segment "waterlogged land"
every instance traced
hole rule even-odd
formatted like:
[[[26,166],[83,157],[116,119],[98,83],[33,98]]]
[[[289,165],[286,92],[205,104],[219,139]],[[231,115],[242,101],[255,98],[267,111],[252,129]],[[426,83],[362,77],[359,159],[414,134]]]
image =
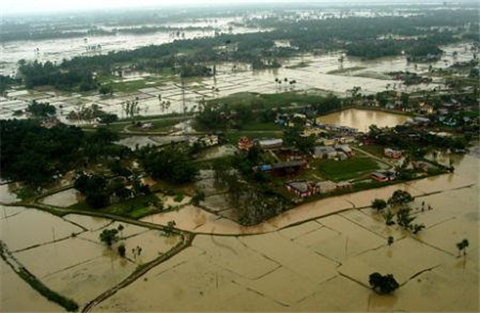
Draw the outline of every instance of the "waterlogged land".
[[[181,207],[178,211],[145,217],[142,222],[113,221],[108,218],[69,214],[61,218],[31,208],[2,206],[1,239],[8,247],[17,260],[49,288],[77,302],[84,310],[97,312],[172,311],[356,311],[360,309],[366,311],[479,311],[479,259],[478,174],[480,158],[477,147],[465,156],[450,156],[456,169],[455,173],[414,181],[409,183],[351,194],[308,203],[255,227],[241,227],[228,220],[215,218],[203,210],[191,205]],[[413,207],[418,220],[426,225],[426,229],[416,236],[393,226],[386,226],[383,217],[369,207],[372,198],[387,198],[398,188],[406,190],[416,197]],[[2,261],[2,285],[9,284],[9,290],[22,291],[2,293],[2,308],[6,311],[34,310],[61,311],[61,307],[47,301],[27,285]],[[368,275],[375,271],[394,274],[402,287],[392,296],[378,296],[368,288]],[[127,258],[121,258],[115,250],[106,248],[97,238],[102,229],[117,228],[120,223],[126,227],[122,232],[127,248]],[[171,220],[176,220],[180,235],[165,236],[159,228]],[[467,255],[458,258],[455,243],[467,237],[470,243]],[[183,230],[195,236],[189,247],[177,248],[186,238]],[[135,258],[130,250],[138,245],[143,248],[142,256]],[[433,210],[420,211],[421,201],[431,205]],[[139,274],[136,268],[142,264],[151,265]],[[387,244],[387,236],[395,238],[392,247]],[[70,195],[59,198],[70,202]]]
[[[197,111],[199,101],[221,98],[227,96],[246,92],[271,94],[292,91],[306,91],[314,93],[327,93],[332,92],[341,96],[348,95],[354,87],[360,87],[363,94],[371,94],[393,88],[407,92],[445,88],[442,79],[435,79],[432,83],[409,86],[405,86],[399,81],[392,80],[386,73],[393,71],[408,71],[426,75],[430,66],[435,69],[442,69],[461,61],[470,60],[472,56],[469,43],[442,47],[446,51],[441,60],[416,65],[407,61],[405,56],[366,60],[355,57],[345,57],[344,61],[340,61],[342,54],[338,52],[315,56],[311,55],[286,59],[282,68],[265,70],[252,70],[250,65],[239,63],[225,63],[216,65],[216,75],[212,77],[188,79],[184,81],[185,92],[182,92],[182,83],[178,77],[135,72],[125,73],[123,77],[114,79],[115,93],[111,96],[103,96],[97,92],[73,93],[54,91],[17,90],[8,92],[7,97],[1,99],[2,107],[0,111],[0,118],[12,118],[15,111],[25,109],[32,100],[48,102],[57,108],[57,114],[61,121],[71,123],[66,117],[70,112],[96,104],[103,111],[116,114],[120,117],[126,117],[121,104],[128,101],[138,100],[139,114],[143,116],[160,115],[183,112],[185,106],[186,111]],[[303,62],[306,67],[290,68]],[[169,102],[168,107],[161,103]],[[353,71],[344,71],[344,69],[353,69]],[[285,77],[290,82],[284,82]],[[283,82],[278,84],[277,79]]]

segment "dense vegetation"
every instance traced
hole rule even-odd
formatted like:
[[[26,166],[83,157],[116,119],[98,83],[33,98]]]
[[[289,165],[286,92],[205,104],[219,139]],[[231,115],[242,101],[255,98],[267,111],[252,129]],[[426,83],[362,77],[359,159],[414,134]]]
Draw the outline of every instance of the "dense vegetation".
[[[217,130],[240,129],[247,127],[251,124],[260,123],[272,123],[276,120],[277,116],[289,110],[292,104],[296,105],[296,109],[311,117],[320,114],[325,114],[329,112],[341,109],[343,105],[343,101],[334,95],[322,96],[314,94],[307,94],[298,92],[287,92],[276,94],[250,94],[232,95],[228,97],[217,99],[201,104],[200,111],[196,117],[196,123],[200,128],[210,130]]]
[[[65,90],[72,90],[74,87],[81,91],[86,91],[98,88],[98,85],[94,79],[91,71],[83,70],[79,68],[64,70],[50,62],[40,63],[35,60],[34,62],[29,62],[21,61],[20,63],[19,70],[23,77],[27,88],[32,88],[38,86],[44,86],[46,85],[53,86],[58,89]]]
[[[155,178],[163,179],[170,182],[178,184],[185,183],[193,181],[198,174],[198,168],[192,163],[190,158],[186,152],[173,144],[159,151],[150,147],[143,148],[139,153],[139,157],[145,171],[150,175]]]
[[[130,153],[128,148],[112,143],[118,139],[117,135],[103,128],[89,135],[85,135],[80,128],[63,124],[59,124],[51,128],[42,127],[39,120],[7,120],[0,123],[2,138],[0,146],[2,152],[0,157],[2,178],[18,181],[23,181],[31,186],[38,187],[53,180],[62,174],[73,169],[86,166],[91,163],[117,158],[124,158]]]
[[[281,66],[281,58],[288,57],[301,53],[343,49],[350,55],[368,58],[397,55],[405,52],[410,60],[422,61],[426,57],[438,57],[442,52],[438,46],[460,40],[459,36],[478,32],[478,16],[474,10],[422,10],[418,16],[401,17],[395,16],[386,16],[366,18],[356,17],[321,19],[299,19],[283,18],[287,13],[272,17],[252,19],[245,23],[249,26],[263,28],[270,27],[273,31],[241,34],[218,34],[213,37],[205,37],[186,40],[176,40],[172,43],[160,45],[152,45],[128,51],[111,52],[105,55],[79,56],[56,65],[35,63],[21,64],[20,69],[29,88],[42,85],[51,85],[61,89],[77,88],[81,90],[90,90],[99,87],[92,76],[93,72],[112,74],[117,72],[118,68],[127,65],[133,69],[156,72],[168,70],[185,77],[196,76],[207,76],[213,74],[211,68],[205,65],[206,62],[232,61],[250,63],[254,69],[273,68]],[[291,46],[287,47],[274,45],[276,40],[290,41]],[[150,31],[150,28],[141,28],[134,31]]]

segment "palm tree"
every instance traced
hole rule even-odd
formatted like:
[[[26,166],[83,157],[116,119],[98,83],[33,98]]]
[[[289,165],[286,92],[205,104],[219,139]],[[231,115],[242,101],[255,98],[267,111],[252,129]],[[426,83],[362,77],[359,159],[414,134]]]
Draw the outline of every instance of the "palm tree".
[[[456,246],[459,252],[458,258],[459,257],[460,257],[462,251],[463,251],[463,255],[466,256],[466,249],[469,245],[469,241],[467,239],[463,239],[462,241],[457,243]]]
[[[463,239],[462,242],[464,247],[463,251],[464,249],[464,255],[466,255],[466,249],[469,245],[469,241],[467,239]]]

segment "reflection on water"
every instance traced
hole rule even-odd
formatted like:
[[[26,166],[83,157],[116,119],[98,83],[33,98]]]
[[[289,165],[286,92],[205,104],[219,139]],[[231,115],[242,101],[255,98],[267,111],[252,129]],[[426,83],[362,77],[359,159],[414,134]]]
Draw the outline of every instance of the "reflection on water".
[[[321,123],[331,124],[335,124],[352,127],[364,132],[368,131],[370,125],[376,125],[379,127],[392,127],[405,123],[409,117],[404,115],[389,113],[378,111],[350,109],[319,117],[317,120]]]

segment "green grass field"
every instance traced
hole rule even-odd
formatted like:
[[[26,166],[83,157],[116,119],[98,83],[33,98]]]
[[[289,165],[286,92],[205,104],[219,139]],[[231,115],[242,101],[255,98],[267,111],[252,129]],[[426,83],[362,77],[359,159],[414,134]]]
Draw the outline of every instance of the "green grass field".
[[[158,201],[158,198],[153,194],[145,196],[142,196],[113,204],[105,208],[97,209],[97,211],[104,213],[136,219],[146,216],[155,212],[155,209],[151,209],[151,204],[154,200]],[[69,207],[70,209],[83,210],[89,211],[90,210],[96,210],[91,208],[83,201],[82,201]]]
[[[367,174],[372,171],[379,169],[380,167],[378,163],[370,158],[366,157],[359,157],[355,156],[355,157],[343,161],[327,160],[320,160],[316,166],[317,169],[320,176],[327,179],[335,181],[340,181],[352,179],[357,178],[360,176]]]

